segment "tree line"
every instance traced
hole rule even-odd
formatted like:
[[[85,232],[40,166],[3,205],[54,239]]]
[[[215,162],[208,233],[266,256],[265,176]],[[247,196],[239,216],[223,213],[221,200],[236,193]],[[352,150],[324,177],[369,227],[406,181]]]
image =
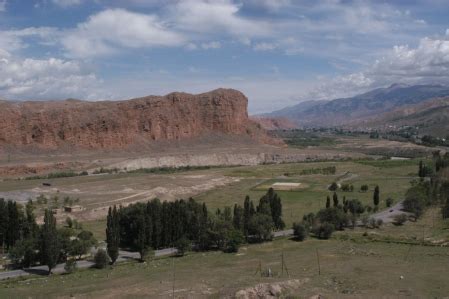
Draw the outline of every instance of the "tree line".
[[[213,212],[209,211],[205,203],[198,203],[192,198],[185,200],[181,199],[171,202],[162,202],[158,199],[154,199],[145,203],[138,203],[123,207],[110,207],[108,212],[106,234],[107,252],[113,264],[117,258],[119,248],[126,248],[140,252],[142,261],[151,250],[172,247],[176,247],[181,254],[189,247],[203,251],[216,249],[228,252],[235,252],[243,242],[260,242],[271,239],[272,230],[283,229],[285,225],[282,219],[282,206],[281,199],[271,187],[265,195],[260,198],[257,207],[247,195],[242,206],[235,203],[234,208],[226,207],[222,210],[218,209]]]
[[[90,231],[81,231],[68,227],[57,227],[55,218],[52,211],[48,209],[45,210],[44,219],[44,223],[39,226],[36,222],[36,218],[34,214],[34,204],[31,200],[24,206],[13,201],[8,201],[0,198],[0,245],[7,251],[10,258],[16,266],[24,267],[28,267],[39,264],[48,266],[49,274],[56,264],[66,262],[70,260],[80,259],[97,242]]]

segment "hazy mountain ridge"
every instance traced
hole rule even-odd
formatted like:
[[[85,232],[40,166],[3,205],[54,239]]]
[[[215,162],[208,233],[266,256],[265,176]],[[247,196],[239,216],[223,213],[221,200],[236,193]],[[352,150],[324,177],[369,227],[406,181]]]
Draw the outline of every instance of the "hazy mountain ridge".
[[[314,127],[339,126],[354,123],[362,122],[375,117],[381,114],[390,112],[401,107],[418,104],[429,99],[434,98],[449,96],[449,87],[438,85],[415,85],[411,86],[400,84],[394,84],[387,88],[379,88],[353,97],[336,99],[331,101],[309,101],[304,104],[300,102],[298,105],[273,112],[269,115],[275,117],[287,117],[296,123],[300,126],[316,126]]]

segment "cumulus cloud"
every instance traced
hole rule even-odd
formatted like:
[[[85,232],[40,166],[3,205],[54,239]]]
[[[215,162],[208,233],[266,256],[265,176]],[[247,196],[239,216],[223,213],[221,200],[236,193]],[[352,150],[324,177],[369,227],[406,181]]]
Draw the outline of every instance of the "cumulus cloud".
[[[164,46],[168,47],[173,46],[179,46],[185,43],[186,38],[182,35],[169,29],[156,15],[150,15],[132,12],[122,9],[108,9],[90,17],[87,21],[78,25],[76,29],[67,32],[65,36],[61,40],[69,56],[76,57],[88,57],[106,55],[114,53],[124,48],[147,48]]]
[[[419,84],[438,84],[449,85],[449,35],[431,38],[427,37],[420,40],[419,44],[413,48],[406,45],[395,46],[380,58],[360,72],[353,73],[332,78],[319,78],[324,83],[299,96],[299,99],[332,99],[347,96],[351,96],[375,88],[388,86],[394,83]]]
[[[267,22],[256,20],[241,16],[239,13],[241,6],[231,1],[221,0],[214,1],[198,0],[187,0],[178,2],[171,10],[169,18],[172,19],[178,29],[198,33],[206,33],[215,34],[218,32],[223,32],[232,36],[241,37],[265,36],[272,33],[271,25]]]
[[[97,92],[100,82],[93,73],[83,68],[83,66],[77,62],[52,58],[46,59],[21,59],[9,57],[0,59],[0,94],[4,97],[11,99],[32,99],[51,98],[55,99],[62,98],[73,97],[89,99],[102,96]]]

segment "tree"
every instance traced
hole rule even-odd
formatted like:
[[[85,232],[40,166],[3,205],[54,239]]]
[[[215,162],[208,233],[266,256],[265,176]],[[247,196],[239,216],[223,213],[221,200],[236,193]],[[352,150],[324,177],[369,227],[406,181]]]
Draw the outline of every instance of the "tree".
[[[329,191],[336,191],[338,188],[338,184],[335,182],[334,182],[328,187]]]
[[[294,235],[297,240],[301,241],[305,240],[308,234],[306,227],[303,224],[299,223],[294,223],[293,226]]]
[[[423,163],[422,159],[421,161],[420,159],[419,164],[418,176],[421,178],[425,177]]]
[[[56,220],[53,215],[52,211],[46,209],[44,216],[44,223],[41,230],[41,254],[42,264],[47,265],[48,267],[48,274],[50,275],[52,270],[56,265],[58,261],[60,253],[60,248],[61,246],[59,241],[58,234],[56,227]]]
[[[272,236],[272,230],[274,225],[272,221],[272,219],[269,215],[257,213],[251,219],[249,223],[249,234],[255,238],[255,241],[262,242],[262,241],[271,240]]]
[[[242,231],[243,229],[244,215],[244,211],[242,207],[236,204],[234,205],[233,216],[233,225],[235,229]]]
[[[380,199],[380,195],[379,186],[376,186],[374,190],[373,197],[373,202],[375,207],[377,207],[379,204]]]
[[[386,207],[388,207],[388,208],[392,206],[393,202],[394,202],[392,198],[391,199],[390,197],[386,199]]]
[[[326,208],[330,208],[330,197],[328,194],[326,201]]]
[[[395,216],[393,220],[393,224],[397,225],[399,226],[404,224],[408,219],[407,215],[405,214],[399,214]]]
[[[335,229],[337,229],[341,230],[346,226],[348,225],[349,221],[348,217],[343,211],[343,210],[333,207],[331,208],[325,209],[321,209],[317,214],[317,219],[318,217],[320,223],[328,223],[333,225]]]
[[[225,245],[223,249],[224,252],[230,252],[228,253],[234,252],[238,252],[238,250],[240,246],[243,242],[244,241],[244,237],[241,231],[236,229],[230,229],[227,231]]]
[[[111,263],[114,264],[119,255],[120,233],[120,229],[119,216],[115,205],[112,210],[109,206],[107,219],[106,238],[107,248],[107,252],[111,260]]]
[[[99,249],[96,253],[94,257],[94,263],[96,268],[101,269],[107,267],[110,261],[110,259],[105,250],[101,249]]]
[[[363,186],[362,184],[360,190],[363,192],[367,192],[369,188],[368,185],[364,184]]]
[[[338,198],[338,196],[336,192],[334,192],[333,195],[333,206],[336,207],[337,207],[339,203]]]
[[[424,186],[420,184],[410,188],[406,193],[405,199],[403,202],[403,207],[405,211],[410,212],[414,214],[415,218],[419,218],[422,214],[423,213],[426,206],[427,193],[425,188]]]
[[[27,268],[33,265],[37,262],[38,258],[36,251],[36,241],[31,238],[26,238],[28,239],[23,239],[16,242],[15,246],[10,249],[9,254],[10,259],[16,264],[18,264],[25,268]]]
[[[189,250],[190,248],[191,243],[190,242],[187,238],[183,237],[178,240],[177,240],[175,244],[175,248],[177,249],[177,256],[184,256],[185,252]]]
[[[248,237],[249,225],[249,223],[252,217],[255,213],[254,207],[252,202],[249,197],[250,196],[246,196],[244,203],[243,220],[243,230],[245,237]]]
[[[317,237],[320,239],[329,239],[334,231],[334,227],[332,224],[328,223],[321,223],[314,227],[312,231],[316,237]]]

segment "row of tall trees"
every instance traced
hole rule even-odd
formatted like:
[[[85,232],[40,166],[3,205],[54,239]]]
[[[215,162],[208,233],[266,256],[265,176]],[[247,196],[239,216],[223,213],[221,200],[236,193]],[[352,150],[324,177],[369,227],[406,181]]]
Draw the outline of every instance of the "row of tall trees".
[[[191,198],[186,201],[181,199],[171,202],[161,202],[157,198],[146,203],[138,203],[117,209],[116,207],[110,208],[108,213],[106,233],[107,239],[107,249],[112,261],[115,262],[119,246],[139,251],[142,258],[151,250],[171,247],[184,248],[186,244],[193,245],[199,250],[219,249],[225,251],[236,251],[241,243],[245,241],[263,241],[271,238],[271,234],[274,229],[283,229],[285,225],[282,219],[282,207],[281,198],[270,188],[266,194],[261,197],[257,206],[247,195],[242,206],[235,203],[233,209],[226,207],[222,210],[218,209],[213,213],[209,211],[205,203],[201,204]]]
[[[18,203],[11,201],[0,199],[0,236],[3,248],[7,251],[11,259],[17,266],[28,267],[39,264],[48,266],[49,272],[55,267],[57,263],[64,262],[70,259],[81,258],[96,242],[91,232],[86,231],[78,232],[74,229],[62,227],[58,228],[56,224],[56,220],[51,210],[45,210],[44,217],[44,222],[40,227],[36,222],[33,202],[29,201],[24,207]]]

